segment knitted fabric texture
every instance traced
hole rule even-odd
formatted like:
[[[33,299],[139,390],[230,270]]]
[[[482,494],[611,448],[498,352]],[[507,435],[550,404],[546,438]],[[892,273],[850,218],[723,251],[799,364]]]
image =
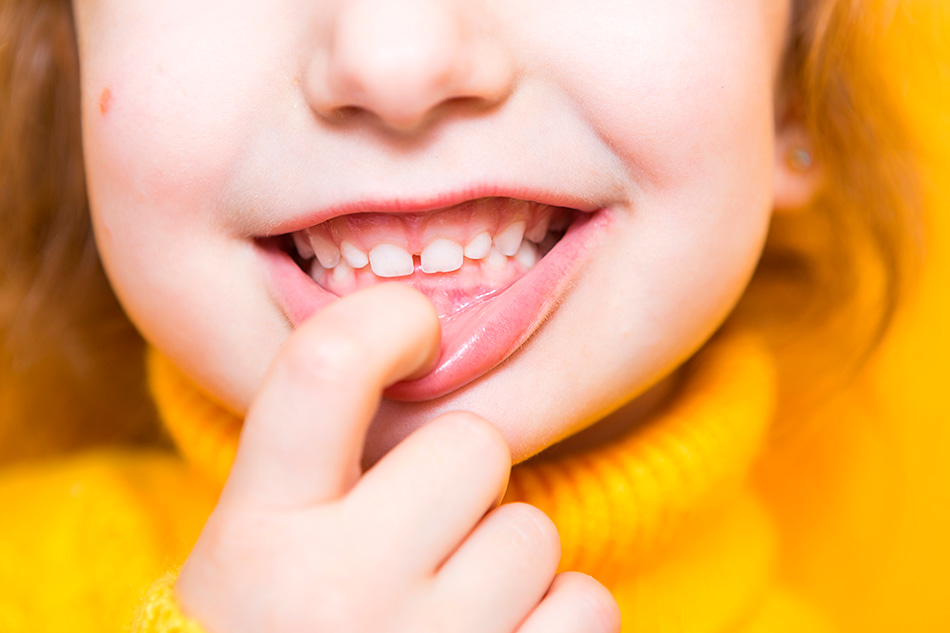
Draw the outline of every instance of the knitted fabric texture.
[[[610,588],[622,607],[626,630],[708,632],[729,630],[741,624],[750,630],[778,609],[787,612],[782,622],[802,624],[808,609],[791,606],[796,602],[774,586],[775,534],[768,517],[745,483],[769,426],[775,394],[774,376],[769,356],[756,339],[734,335],[709,345],[688,369],[678,398],[639,428],[610,443],[559,459],[532,460],[514,467],[504,502],[525,501],[545,511],[557,525],[562,543],[561,569],[590,573]],[[166,426],[184,456],[219,486],[223,484],[235,454],[242,420],[212,402],[160,354],[152,353],[149,366],[153,390]],[[153,596],[166,618],[172,605],[163,586]],[[811,615],[807,616],[811,631],[823,630]]]

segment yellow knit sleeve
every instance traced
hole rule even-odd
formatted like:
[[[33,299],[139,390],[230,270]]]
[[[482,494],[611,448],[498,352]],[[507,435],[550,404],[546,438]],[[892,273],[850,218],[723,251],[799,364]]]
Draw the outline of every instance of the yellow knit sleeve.
[[[179,570],[175,569],[167,573],[154,583],[149,588],[143,601],[136,610],[131,629],[131,633],[205,633],[201,625],[183,614],[173,594],[173,586]]]
[[[160,631],[158,614],[171,608],[154,581],[181,564],[190,551],[216,500],[216,491],[201,480],[179,457],[158,451],[106,450],[61,459],[7,466],[0,475],[0,632],[9,633],[69,631],[73,633],[127,631],[135,615],[155,614],[147,631]],[[195,631],[185,628],[170,630]]]

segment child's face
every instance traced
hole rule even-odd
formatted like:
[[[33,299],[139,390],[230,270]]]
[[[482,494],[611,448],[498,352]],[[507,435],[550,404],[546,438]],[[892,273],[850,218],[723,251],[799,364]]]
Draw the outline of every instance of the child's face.
[[[396,277],[428,292],[443,314],[443,361],[433,376],[391,392],[369,437],[368,451],[377,455],[440,411],[467,408],[498,425],[519,459],[538,451],[644,392],[694,352],[728,315],[754,270],[778,195],[776,87],[791,0],[609,0],[592,3],[562,0],[238,0],[74,0],[82,66],[84,144],[90,196],[99,249],[121,301],[146,338],[230,407],[244,412],[273,357],[295,323],[334,297],[390,275],[440,237],[451,241],[429,251],[429,266],[456,267],[463,247],[470,247],[459,271]],[[307,246],[264,237],[299,232],[343,212],[377,212],[333,220],[311,232],[327,266],[310,279]],[[498,238],[500,250],[520,249],[519,256],[483,255],[480,233],[500,234],[521,219],[541,246]],[[331,267],[344,240],[361,250],[342,259],[357,265],[380,242],[398,247],[388,263],[383,248],[366,268]],[[548,217],[572,221],[572,228],[536,266],[525,272],[537,250],[545,253],[561,232],[536,229]],[[482,205],[437,211],[473,198],[487,198]],[[513,197],[541,204],[518,206]]]

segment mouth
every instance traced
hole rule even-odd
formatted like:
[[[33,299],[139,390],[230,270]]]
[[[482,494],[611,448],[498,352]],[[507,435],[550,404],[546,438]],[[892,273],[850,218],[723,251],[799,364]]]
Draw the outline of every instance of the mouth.
[[[604,233],[610,216],[606,209],[589,211],[506,197],[486,197],[425,211],[369,210],[337,215],[311,226],[256,240],[269,268],[272,291],[287,319],[295,326],[332,301],[365,287],[386,282],[406,283],[429,297],[437,311],[442,329],[441,357],[436,368],[424,377],[391,385],[383,396],[399,401],[433,400],[476,380],[515,353],[562,301],[598,236]]]

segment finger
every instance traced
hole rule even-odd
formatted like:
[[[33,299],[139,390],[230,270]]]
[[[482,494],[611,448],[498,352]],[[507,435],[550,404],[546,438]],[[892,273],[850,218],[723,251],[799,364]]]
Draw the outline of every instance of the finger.
[[[560,558],[560,543],[555,526],[541,510],[526,504],[514,503],[501,506],[487,515],[472,534],[446,562],[434,580],[435,604],[448,605],[456,615],[453,621],[460,625],[460,631],[513,631],[539,603],[550,586]]]
[[[343,501],[343,507],[355,517],[353,524],[363,526],[363,541],[382,544],[395,558],[394,563],[402,562],[404,571],[432,573],[471,531],[478,522],[503,496],[511,466],[511,459],[507,444],[498,429],[472,413],[456,412],[443,415],[414,432],[368,471]]]
[[[548,592],[542,601],[517,631],[517,633],[619,633],[621,629],[621,613],[617,602],[606,588],[590,576],[575,572],[564,572],[556,576]]]
[[[379,403],[381,391],[388,385],[433,366],[439,351],[439,324],[433,305],[421,293],[401,284],[385,284],[360,291],[334,303],[310,318],[291,336],[276,357],[245,420],[237,452],[222,500],[270,508],[300,508],[340,497],[360,476],[360,460],[366,432]]]

